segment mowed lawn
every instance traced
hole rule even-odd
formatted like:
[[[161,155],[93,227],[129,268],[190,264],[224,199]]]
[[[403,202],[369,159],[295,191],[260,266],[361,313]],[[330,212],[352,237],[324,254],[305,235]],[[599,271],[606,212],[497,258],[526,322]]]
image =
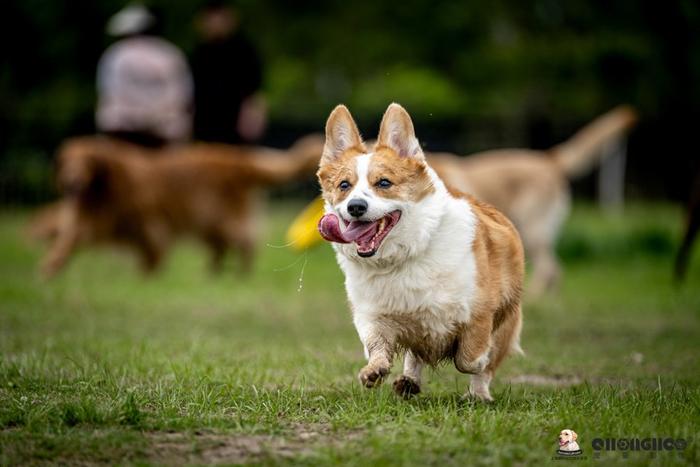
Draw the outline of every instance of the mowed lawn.
[[[469,379],[449,365],[425,373],[424,393],[408,402],[394,396],[389,383],[376,390],[361,389],[355,377],[364,360],[345,299],[343,279],[328,244],[302,255],[282,246],[284,229],[302,205],[273,203],[270,207],[253,276],[235,276],[233,259],[223,275],[210,275],[204,250],[194,242],[179,243],[158,275],[144,278],[130,255],[106,248],[81,252],[62,275],[46,283],[35,274],[43,248],[24,238],[27,210],[0,211],[0,464],[197,464],[218,463],[388,465],[555,465],[556,438],[561,428],[575,429],[586,459],[576,465],[696,465],[700,464],[700,253],[696,250],[687,283],[676,288],[671,281],[672,256],[681,231],[681,209],[671,205],[631,204],[621,218],[604,217],[594,206],[576,205],[560,244],[565,271],[561,293],[525,305],[522,345],[528,355],[507,360],[494,382],[494,405],[460,401]],[[647,452],[605,452],[597,460],[591,447],[592,438],[684,438],[689,442],[682,452],[658,452],[655,459]]]

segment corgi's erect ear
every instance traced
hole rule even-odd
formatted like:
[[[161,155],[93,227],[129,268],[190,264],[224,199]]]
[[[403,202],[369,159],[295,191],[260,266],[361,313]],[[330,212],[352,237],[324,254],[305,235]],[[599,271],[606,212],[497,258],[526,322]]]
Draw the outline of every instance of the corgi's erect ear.
[[[381,123],[377,142],[377,146],[386,146],[396,151],[399,156],[425,159],[418,140],[415,135],[414,127],[411,118],[405,109],[398,104],[392,102],[387,109],[384,115]]]
[[[327,121],[325,130],[326,134],[325,143],[321,160],[321,164],[330,163],[347,150],[351,148],[356,148],[361,151],[365,150],[359,131],[348,109],[343,105],[338,105],[331,113]]]

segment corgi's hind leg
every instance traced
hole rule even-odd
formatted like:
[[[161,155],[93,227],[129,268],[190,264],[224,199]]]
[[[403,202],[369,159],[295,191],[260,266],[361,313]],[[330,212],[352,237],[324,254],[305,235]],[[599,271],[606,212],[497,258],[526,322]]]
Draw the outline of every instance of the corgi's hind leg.
[[[520,344],[520,336],[522,325],[522,319],[521,304],[518,302],[510,305],[500,314],[500,322],[492,334],[492,347],[489,356],[489,363],[486,370],[493,373],[502,362],[505,357],[512,353],[516,353],[523,354]]]
[[[467,396],[488,402],[493,400],[489,389],[491,381],[496,370],[506,356],[510,353],[514,352],[523,354],[519,343],[522,324],[521,306],[520,303],[514,303],[502,311],[497,317],[501,320],[491,337],[492,344],[488,356],[488,363],[483,372],[471,376],[470,386],[469,391]]]
[[[475,374],[471,376],[469,390],[465,398],[470,399],[474,399],[485,402],[492,402],[493,400],[489,389],[493,374],[489,371],[485,371],[479,374]]]
[[[493,319],[490,313],[474,313],[472,318],[462,331],[458,339],[454,359],[454,363],[457,370],[463,373],[474,374],[478,374],[483,372],[489,363],[489,353],[491,346],[491,336],[493,324]]]

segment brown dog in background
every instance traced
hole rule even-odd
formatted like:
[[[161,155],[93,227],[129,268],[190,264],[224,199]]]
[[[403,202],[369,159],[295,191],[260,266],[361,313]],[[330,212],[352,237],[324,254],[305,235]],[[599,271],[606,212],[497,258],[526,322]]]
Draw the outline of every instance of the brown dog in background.
[[[520,234],[533,269],[533,273],[528,293],[532,296],[537,296],[555,287],[560,276],[560,270],[555,251],[557,237],[570,209],[569,180],[584,175],[590,171],[599,160],[604,145],[627,132],[637,122],[637,114],[631,107],[620,106],[601,116],[586,126],[567,141],[546,151],[519,149],[502,149],[483,152],[466,157],[460,157],[445,153],[426,153],[429,163],[446,183],[481,200],[491,204],[501,211],[514,223]]]
[[[39,213],[32,229],[36,235],[51,238],[51,246],[41,265],[42,274],[49,277],[59,272],[76,249],[82,245],[101,243],[117,243],[126,245],[136,250],[146,271],[155,270],[174,239],[184,234],[191,234],[201,239],[212,251],[212,267],[218,270],[228,249],[233,249],[240,253],[244,270],[250,270],[254,253],[257,192],[261,189],[284,184],[315,172],[324,143],[323,136],[311,135],[299,140],[287,151],[258,147],[231,146],[222,144],[199,143],[158,150],[148,149],[106,137],[96,136],[74,138],[65,142],[59,150],[57,177],[62,200]]]

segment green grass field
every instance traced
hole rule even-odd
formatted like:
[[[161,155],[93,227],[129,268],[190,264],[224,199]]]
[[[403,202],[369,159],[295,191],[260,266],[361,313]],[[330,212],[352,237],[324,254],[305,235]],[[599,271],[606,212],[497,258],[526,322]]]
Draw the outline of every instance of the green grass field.
[[[700,461],[700,256],[697,250],[686,285],[674,287],[669,273],[682,219],[680,209],[666,205],[640,204],[629,206],[623,218],[606,218],[589,206],[577,205],[559,245],[566,273],[559,295],[526,304],[522,344],[528,356],[509,359],[496,376],[492,406],[460,401],[469,379],[449,365],[426,373],[423,394],[407,402],[394,396],[388,383],[374,392],[360,387],[355,376],[363,364],[362,349],[351,322],[341,275],[328,244],[302,255],[281,247],[284,228],[301,206],[276,203],[268,216],[253,276],[236,278],[232,260],[226,273],[213,278],[208,272],[206,258],[198,244],[184,242],[173,253],[158,276],[142,277],[132,257],[112,250],[91,250],[80,253],[59,278],[43,283],[35,273],[42,249],[23,238],[27,211],[0,212],[0,464],[198,464],[217,463],[391,465],[555,465],[556,437],[563,428],[575,429],[587,460],[575,463],[603,465],[698,465]],[[689,441],[684,451],[660,452],[653,459],[648,452],[605,452],[596,460],[590,440],[606,438],[674,437]]]

